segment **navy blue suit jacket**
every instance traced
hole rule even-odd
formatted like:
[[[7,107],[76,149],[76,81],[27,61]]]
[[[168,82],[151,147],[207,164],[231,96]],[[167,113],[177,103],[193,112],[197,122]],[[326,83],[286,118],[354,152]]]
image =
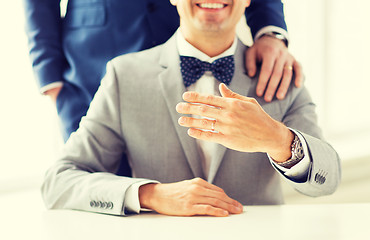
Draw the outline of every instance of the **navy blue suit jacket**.
[[[69,137],[70,133],[77,129],[80,119],[84,116],[105,72],[106,61],[122,54],[146,49],[165,42],[175,31],[179,25],[179,19],[176,8],[170,4],[170,0],[137,0],[133,1],[121,0],[69,0],[65,18],[60,17],[60,0],[24,0],[26,19],[26,30],[29,41],[30,55],[33,64],[33,68],[40,87],[46,86],[54,82],[63,82],[63,87],[57,99],[57,108],[63,127],[65,140]],[[280,0],[252,0],[250,7],[246,11],[247,22],[254,36],[262,27],[271,25],[286,29],[283,11],[283,6]]]

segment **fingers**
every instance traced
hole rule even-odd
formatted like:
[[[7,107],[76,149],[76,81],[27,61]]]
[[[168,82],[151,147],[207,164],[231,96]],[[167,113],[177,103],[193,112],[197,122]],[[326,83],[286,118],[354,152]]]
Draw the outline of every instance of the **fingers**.
[[[303,82],[303,76],[302,69],[300,65],[289,52],[286,46],[279,40],[266,36],[268,37],[262,37],[257,40],[250,49],[247,50],[246,57],[246,67],[249,73],[249,68],[254,69],[255,64],[260,62],[262,63],[259,77],[256,89],[257,96],[261,97],[264,95],[265,102],[270,102],[273,98],[275,94],[278,99],[283,99],[285,96],[292,80],[292,71],[293,69],[296,75],[295,80],[295,86],[300,87]]]
[[[284,68],[284,71],[283,76],[280,83],[280,86],[276,94],[276,97],[280,100],[284,99],[290,85],[293,73],[292,70],[291,64],[286,64]]]
[[[300,64],[297,61],[289,59],[285,63],[283,67],[279,66],[276,66],[283,69],[283,74],[281,80],[279,79],[281,78],[271,78],[269,88],[271,87],[271,91],[267,90],[265,94],[265,100],[268,102],[272,100],[273,96],[273,91],[277,88],[277,84],[278,86],[280,80],[280,84],[279,88],[276,93],[276,97],[280,100],[284,99],[287,92],[291,83],[293,75],[293,70],[295,73],[295,85],[296,87],[300,87],[302,85],[303,81],[303,77],[302,68]]]
[[[302,67],[300,63],[296,61],[295,61],[293,65],[293,67],[295,75],[295,86],[297,87],[301,87],[303,83],[303,79],[304,79]]]
[[[189,117],[184,117],[184,116],[179,118],[178,122],[180,126],[192,128],[197,128],[205,130],[215,131],[218,131],[221,129],[220,126],[220,122],[215,121],[217,120],[208,119],[204,118],[200,119]],[[216,122],[217,124],[217,130],[216,129]]]
[[[222,133],[217,131],[217,132],[204,131],[199,129],[194,128],[190,128],[187,133],[188,133],[189,136],[197,139],[211,142],[215,142],[219,143],[223,141],[223,139],[224,135]]]
[[[192,211],[190,215],[205,215],[219,217],[225,217],[229,215],[229,212],[223,209],[211,206],[212,205],[202,204],[197,204],[192,207]]]
[[[223,191],[222,192],[214,190],[208,189],[208,190],[201,192],[198,201],[199,204],[207,204],[227,210],[229,212],[234,213],[238,213],[241,211],[242,205],[237,201],[231,198]]]
[[[223,133],[229,133],[230,129],[229,123],[234,121],[234,112],[238,112],[242,109],[245,109],[245,102],[252,103],[254,99],[243,96],[233,92],[224,84],[220,84],[219,86],[222,97],[218,97],[211,95],[200,94],[195,92],[190,92],[184,94],[184,100],[195,102],[202,102],[200,103],[186,103],[184,102],[177,104],[176,109],[178,113],[184,114],[201,116],[202,118],[197,118],[185,116],[180,117],[178,120],[179,125],[181,126],[190,128],[188,133],[191,137],[216,142],[223,140]],[[217,106],[222,106],[223,108],[213,106],[209,106],[213,99]]]
[[[227,98],[233,98],[248,101],[250,98],[240,95],[236,93],[231,90],[223,83],[222,82],[219,86],[219,90],[221,94],[222,97],[217,96],[209,94],[203,94],[195,92],[184,92],[183,97],[184,101],[191,103],[197,103],[209,105],[218,108],[224,108],[229,103],[224,99]]]
[[[186,127],[190,128],[188,130],[188,136],[202,140],[203,140],[215,142],[221,141],[223,136],[222,131],[223,128],[219,122],[215,120],[205,119],[199,119],[187,117],[180,117],[178,121],[180,126]],[[217,122],[217,127],[216,125]]]
[[[243,206],[237,201],[229,197],[221,188],[206,181],[200,178],[196,178],[179,182],[163,184],[155,184],[151,191],[144,188],[149,194],[147,198],[150,198],[149,207],[159,213],[170,215],[184,216],[201,215],[219,216],[220,217],[227,216],[230,214],[237,214],[243,212]],[[144,194],[141,190],[139,194]],[[143,199],[140,195],[140,201]]]
[[[192,185],[193,183],[195,187],[191,189],[193,189],[196,197],[192,200],[194,204],[192,209],[194,215],[203,215],[222,216],[226,216],[230,213],[235,214],[241,213],[243,210],[243,206],[237,201],[231,198],[220,188],[200,178],[196,178],[191,180],[190,181]]]
[[[236,93],[231,90],[223,83],[222,82],[219,86],[219,90],[221,94],[222,97],[233,98],[245,101],[247,101],[251,99],[249,98]]]
[[[225,106],[225,100],[220,97],[208,94],[202,94],[195,92],[185,92],[183,95],[183,97],[184,101],[192,103],[198,103],[210,105],[212,106],[221,108]]]
[[[274,67],[271,77],[269,81],[267,89],[266,89],[264,98],[266,102],[270,102],[275,94],[277,88],[279,84],[281,79],[282,79],[283,73],[287,72],[284,66],[286,64],[286,60],[285,57],[281,56],[276,60]],[[292,70],[288,71],[291,72],[291,71]]]
[[[259,77],[258,82],[256,89],[256,92],[257,96],[261,97],[263,94],[266,88],[266,87],[271,75],[274,68],[275,62],[275,58],[265,58],[267,59],[263,59],[263,60]]]
[[[219,117],[221,113],[220,109],[210,106],[202,104],[196,104],[181,102],[182,103],[178,103],[176,107],[176,111],[179,113],[186,114],[198,115],[203,117],[214,118]]]
[[[246,66],[248,74],[250,77],[254,77],[256,73],[257,69],[257,58],[255,48],[248,48],[246,52]]]
[[[192,189],[197,192],[199,196],[202,196],[206,198],[215,198],[223,201],[227,203],[232,204],[235,206],[240,207],[242,206],[239,202],[231,198],[225,193],[223,189],[215,185],[208,182],[201,178],[196,178],[189,180],[191,184],[201,187],[203,189],[196,189],[198,188]],[[204,199],[201,201],[198,202],[200,203],[205,200]],[[216,205],[218,204],[213,204]]]
[[[215,198],[205,197],[201,198],[199,198],[199,203],[193,205],[192,208],[192,215],[206,215],[224,217],[222,216],[227,216],[230,214],[239,214],[243,212],[243,208],[242,205],[238,206],[231,204]]]
[[[242,205],[238,203],[228,202],[224,200],[220,200],[219,198],[207,197],[203,197],[199,198],[199,204],[206,204],[217,208],[222,209],[228,212],[228,213],[235,214],[241,213],[243,209]]]
[[[228,88],[227,88],[225,84],[221,83],[219,86],[219,90],[221,94],[222,97],[235,98],[239,98],[238,94],[235,93]]]

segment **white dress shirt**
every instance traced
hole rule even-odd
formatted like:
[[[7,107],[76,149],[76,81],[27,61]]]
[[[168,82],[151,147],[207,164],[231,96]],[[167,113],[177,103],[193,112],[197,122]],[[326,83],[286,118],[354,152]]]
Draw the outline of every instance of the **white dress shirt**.
[[[176,33],[178,51],[180,56],[185,56],[194,57],[202,61],[205,61],[211,63],[220,58],[233,55],[235,54],[237,43],[237,38],[235,38],[231,47],[216,57],[210,57],[199,50],[186,41],[181,32],[180,28]],[[307,173],[310,161],[307,151],[307,145],[303,137],[296,131],[292,130],[300,139],[303,145],[305,155],[304,159],[290,169],[284,168],[278,165],[269,157],[271,163],[283,172],[287,177],[299,178]],[[216,79],[215,79],[210,71],[206,71],[202,77],[196,82],[187,88],[188,91],[195,91],[201,93],[205,93],[220,96],[218,85],[221,83]],[[200,140],[196,139],[201,162],[206,179],[208,179],[208,175],[212,162],[216,155],[216,149],[218,145],[217,143]],[[130,211],[138,213],[141,211],[138,193],[139,187],[148,183],[155,183],[157,182],[148,180],[143,182],[135,183],[127,190],[125,200],[125,208]]]

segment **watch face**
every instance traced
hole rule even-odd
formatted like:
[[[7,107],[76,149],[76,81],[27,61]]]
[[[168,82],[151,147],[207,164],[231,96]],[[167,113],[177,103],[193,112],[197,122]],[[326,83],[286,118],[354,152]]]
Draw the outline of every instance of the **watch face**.
[[[294,149],[294,153],[295,159],[302,159],[304,156],[304,152],[302,144],[299,140],[299,138],[296,142],[295,140]]]

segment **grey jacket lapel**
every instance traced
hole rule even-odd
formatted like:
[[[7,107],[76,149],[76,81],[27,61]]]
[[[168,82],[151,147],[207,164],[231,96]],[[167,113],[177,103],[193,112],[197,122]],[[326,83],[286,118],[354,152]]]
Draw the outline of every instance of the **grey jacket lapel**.
[[[248,95],[249,89],[252,84],[252,79],[246,74],[245,61],[245,52],[247,48],[239,39],[238,42],[237,47],[234,58],[235,64],[235,70],[234,75],[231,82],[228,87],[235,92],[241,95],[246,96]]]
[[[237,48],[234,56],[235,66],[235,70],[234,75],[231,82],[228,87],[232,90],[246,97],[251,85],[251,79],[246,75],[245,64],[245,55],[246,47],[238,40]],[[221,163],[227,150],[227,148],[221,145],[218,145],[215,157],[211,164],[209,173],[208,178],[208,182],[212,183],[213,182],[218,170]]]
[[[163,45],[159,63],[163,68],[163,72],[159,76],[159,82],[170,114],[178,136],[190,167],[195,177],[204,177],[195,139],[191,138],[187,133],[187,128],[182,127],[178,124],[178,120],[182,115],[176,112],[175,110],[177,103],[182,102],[182,95],[185,91],[185,88],[183,84],[180,68],[180,62],[176,42],[176,34]]]

